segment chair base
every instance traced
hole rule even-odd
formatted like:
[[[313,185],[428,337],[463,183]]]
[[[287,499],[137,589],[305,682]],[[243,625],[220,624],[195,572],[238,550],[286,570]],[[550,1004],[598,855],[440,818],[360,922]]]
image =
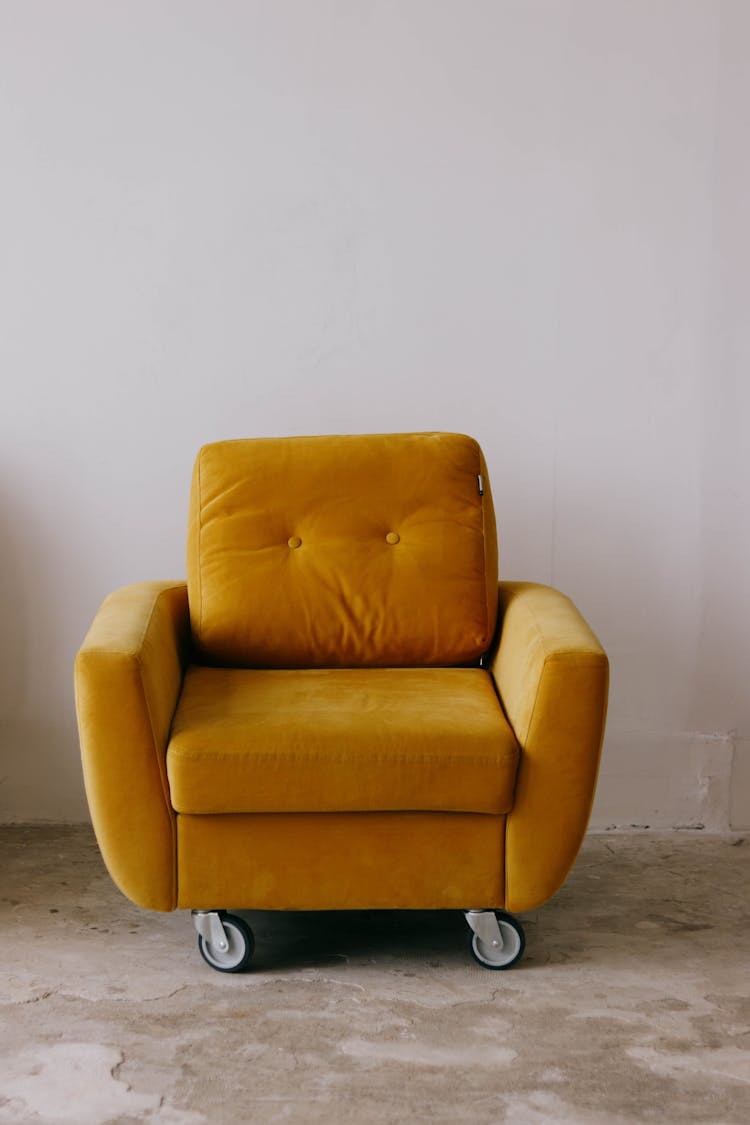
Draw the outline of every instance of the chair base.
[[[251,929],[244,920],[223,910],[192,910],[192,918],[198,937],[198,944],[201,955],[209,966],[220,972],[241,972],[248,966],[254,951],[254,939]],[[520,922],[508,913],[484,909],[471,909],[463,912],[470,929],[470,951],[478,964],[488,969],[509,969],[519,961],[525,949],[525,935]]]

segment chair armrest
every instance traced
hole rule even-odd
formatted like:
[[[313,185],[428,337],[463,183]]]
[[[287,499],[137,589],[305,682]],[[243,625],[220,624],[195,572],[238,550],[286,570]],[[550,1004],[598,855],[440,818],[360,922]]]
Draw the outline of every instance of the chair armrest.
[[[96,837],[111,876],[126,896],[141,906],[164,911],[175,909],[177,899],[176,872],[175,816],[171,807],[165,760],[167,742],[189,652],[189,620],[186,583],[144,582],[118,589],[103,602],[75,660],[76,701],[85,786]]]
[[[608,689],[608,660],[601,645],[572,602],[554,589],[530,583],[500,582],[499,591],[500,630],[490,665],[498,693],[521,749],[514,803],[506,824],[506,878],[505,905],[509,910],[524,911],[540,905],[559,889],[572,866],[584,836],[593,801],[606,716]]]

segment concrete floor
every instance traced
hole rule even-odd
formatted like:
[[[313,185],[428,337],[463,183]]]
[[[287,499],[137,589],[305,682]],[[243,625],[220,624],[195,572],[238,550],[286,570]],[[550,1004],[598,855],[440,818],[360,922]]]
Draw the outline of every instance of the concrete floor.
[[[731,1125],[750,1122],[750,842],[696,834],[590,836],[565,889],[547,906],[525,917],[528,952],[519,966],[505,973],[482,970],[468,956],[464,920],[457,914],[248,915],[258,942],[253,971],[241,976],[215,973],[201,962],[188,915],[149,915],[126,902],[109,882],[88,828],[1,829],[0,932],[3,953],[0,986],[0,1123],[161,1123],[175,1125],[233,1122],[449,1122],[690,1123]]]

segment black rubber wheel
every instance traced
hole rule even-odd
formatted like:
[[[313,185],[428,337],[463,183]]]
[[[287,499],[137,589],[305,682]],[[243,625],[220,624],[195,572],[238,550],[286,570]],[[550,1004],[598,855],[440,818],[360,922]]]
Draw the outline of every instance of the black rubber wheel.
[[[233,973],[244,971],[253,956],[255,945],[252,931],[245,921],[238,916],[222,914],[221,919],[228,941],[228,949],[224,951],[219,950],[209,941],[204,939],[202,935],[198,935],[198,945],[201,956],[210,967],[220,972]]]
[[[503,940],[503,947],[499,950],[494,949],[481,940],[477,934],[472,931],[470,935],[470,950],[475,960],[483,967],[491,969],[508,969],[516,965],[523,955],[525,948],[525,935],[522,925],[511,915],[497,911],[496,916]]]

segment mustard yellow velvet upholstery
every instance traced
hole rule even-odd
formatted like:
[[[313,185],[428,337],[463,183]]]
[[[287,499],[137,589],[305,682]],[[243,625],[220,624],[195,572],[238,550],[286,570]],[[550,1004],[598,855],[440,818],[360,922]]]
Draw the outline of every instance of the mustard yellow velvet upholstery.
[[[518,756],[518,746],[501,708],[489,672],[480,668],[244,670],[191,667],[187,672],[166,758],[172,804],[179,813],[426,811],[507,812],[512,802]]]
[[[507,821],[505,906],[512,911],[530,910],[548,899],[562,884],[578,852],[587,825],[594,794],[606,714],[608,691],[608,660],[600,644],[569,598],[548,587],[526,583],[500,583],[500,630],[491,666],[501,699],[522,750],[513,809]]]
[[[201,449],[194,470],[188,540],[188,581],[192,627],[197,652],[204,661],[224,665],[269,668],[353,666],[454,665],[477,659],[489,647],[496,621],[497,540],[487,473],[478,443],[461,435],[435,433],[242,440],[216,443]]]
[[[186,583],[145,582],[121,589],[106,598],[77,656],[75,674],[77,709],[86,792],[97,839],[112,878],[127,896],[142,906],[160,910],[174,910],[177,900],[176,871],[176,828],[166,772],[166,749],[189,650],[189,623]]]
[[[76,659],[76,695],[86,791],[101,852],[116,883],[132,901],[152,909],[235,907],[294,909],[500,907],[521,911],[539,906],[561,886],[580,846],[593,798],[607,704],[608,659],[572,602],[547,586],[500,581],[498,595],[495,526],[486,468],[475,442],[455,435],[395,435],[375,438],[292,439],[227,443],[201,451],[194,481],[189,538],[189,583],[145,582],[117,591],[103,603]]]
[[[477,906],[493,906],[503,903],[504,817],[453,813],[301,813],[212,816],[178,816],[179,906],[189,908],[208,903],[223,903],[238,909],[463,909],[468,901]]]

